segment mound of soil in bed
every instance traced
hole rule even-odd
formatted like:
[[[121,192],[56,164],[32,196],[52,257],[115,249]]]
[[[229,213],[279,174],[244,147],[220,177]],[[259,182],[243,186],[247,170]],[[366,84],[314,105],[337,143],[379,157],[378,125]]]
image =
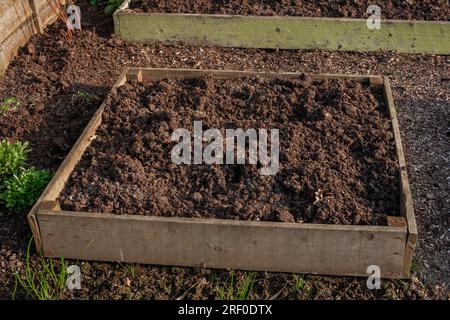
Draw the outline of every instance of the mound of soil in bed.
[[[69,210],[102,212],[106,213],[193,217],[338,224],[386,224],[386,215],[394,215],[398,212],[399,184],[394,142],[381,93],[365,84],[340,80],[312,81],[306,77],[290,80],[267,80],[258,78],[222,80],[206,77],[198,79],[166,80],[149,83],[128,83],[121,87],[108,98],[102,124],[97,131],[97,136],[74,171],[60,199],[63,208]],[[256,165],[177,165],[171,162],[171,151],[176,142],[171,141],[172,132],[178,128],[185,128],[193,132],[193,121],[203,121],[203,128],[233,129],[264,128],[280,130],[280,167],[276,176],[263,176]]]
[[[130,4],[130,8],[136,11],[168,13],[192,13],[215,14],[254,15],[261,15],[265,16],[278,15],[324,17],[340,17],[365,18],[369,16],[366,11],[370,5],[378,5],[381,9],[382,17],[389,19],[428,20],[435,20],[448,21],[450,18],[450,6],[448,0],[407,0],[403,1],[391,0],[335,0],[331,1],[315,0],[218,0],[211,1],[209,0],[131,0]]]

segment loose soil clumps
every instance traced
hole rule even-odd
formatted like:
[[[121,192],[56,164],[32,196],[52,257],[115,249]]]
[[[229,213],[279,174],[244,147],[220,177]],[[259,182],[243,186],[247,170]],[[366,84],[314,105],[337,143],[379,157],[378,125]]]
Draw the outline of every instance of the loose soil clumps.
[[[356,0],[352,1],[344,0],[335,0],[331,1],[317,0],[283,0],[279,1],[269,0],[217,0],[213,1],[207,0],[132,0],[130,3],[130,8],[138,12],[173,13],[251,15],[272,16],[276,15],[285,16],[335,17],[366,18],[370,15],[367,11],[370,5],[378,5],[381,10],[382,17],[389,19],[422,20],[435,20],[448,21],[450,18],[450,6],[447,0],[425,0],[421,1],[409,0],[402,1],[390,0]]]
[[[220,80],[209,77],[179,80],[166,79],[147,83],[130,82],[120,87],[108,97],[102,123],[94,140],[75,169],[60,198],[63,209],[76,211],[167,216],[336,224],[385,225],[387,215],[396,215],[399,211],[399,182],[394,140],[381,90],[364,83],[342,80],[311,81],[306,75],[292,80],[253,78]],[[259,128],[280,129],[280,167],[276,176],[259,175],[258,165],[176,165],[171,160],[171,151],[176,142],[171,141],[172,132],[181,127],[193,132],[193,121],[202,121],[204,129],[215,128],[221,130]]]

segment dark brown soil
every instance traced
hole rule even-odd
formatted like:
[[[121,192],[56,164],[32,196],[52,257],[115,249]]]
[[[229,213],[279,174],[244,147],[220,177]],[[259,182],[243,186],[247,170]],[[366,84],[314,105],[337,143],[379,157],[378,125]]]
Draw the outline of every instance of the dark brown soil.
[[[268,16],[277,15],[323,17],[337,17],[366,18],[370,15],[366,11],[370,5],[378,5],[381,9],[382,17],[389,19],[424,20],[437,20],[448,21],[450,18],[450,5],[448,0],[406,0],[402,1],[392,0],[334,0],[330,1],[318,0],[283,0],[279,1],[271,0],[216,0],[212,1],[208,0],[132,0],[130,4],[130,8],[136,11],[156,12],[165,13],[192,13],[215,14],[256,15]]]
[[[382,74],[390,76],[405,151],[419,233],[410,280],[383,280],[381,290],[368,290],[365,278],[282,274],[259,272],[249,298],[258,299],[450,299],[449,235],[450,227],[450,205],[448,198],[450,187],[448,183],[450,115],[450,56],[411,55],[392,53],[358,53],[287,50],[260,50],[225,48],[199,48],[187,46],[140,45],[123,42],[112,36],[112,19],[104,16],[101,8],[89,6],[87,1],[82,1],[83,32],[77,31],[73,41],[68,41],[61,24],[57,24],[31,39],[30,44],[34,50],[23,49],[9,67],[5,75],[0,77],[0,99],[11,97],[21,98],[23,117],[0,117],[0,139],[30,140],[32,149],[30,156],[34,165],[49,169],[57,168],[81,131],[125,66],[171,67],[213,69],[237,69],[257,71],[366,74]],[[230,283],[230,271],[195,268],[179,268],[76,261],[67,262],[81,266],[82,278],[82,290],[64,291],[63,298],[88,299],[193,299],[217,298],[223,282]],[[31,236],[25,211],[0,216],[0,299],[10,299],[14,288],[14,272],[25,273],[25,250]],[[81,112],[66,112],[66,108],[73,109],[71,99],[79,100],[78,88],[99,97],[82,105]],[[57,152],[47,152],[61,136],[64,149]],[[249,273],[235,272],[236,288]],[[35,95],[38,91],[42,105],[35,114]],[[30,264],[38,267],[41,263],[33,251]],[[294,285],[294,276],[304,281],[304,286],[300,288]],[[67,129],[67,135],[56,126],[58,122]],[[25,297],[24,292],[18,288],[16,298]],[[59,86],[60,79],[67,81],[69,85]],[[39,76],[43,82],[35,82],[33,75]]]
[[[134,214],[272,221],[341,224],[386,224],[385,215],[396,215],[399,211],[398,165],[395,156],[395,146],[381,89],[374,90],[367,84],[340,80],[312,81],[306,77],[293,80],[266,80],[258,78],[231,80],[221,80],[205,77],[199,79],[177,80],[165,80],[148,84],[128,84],[119,88],[109,101],[94,143],[88,150],[73,174],[61,198],[63,208],[69,210],[124,214]],[[280,168],[275,176],[262,176],[257,165],[175,165],[170,158],[171,150],[176,143],[170,140],[173,131],[181,127],[193,132],[193,121],[202,121],[204,130],[217,127],[225,137],[225,129],[255,129],[264,128],[280,130]]]

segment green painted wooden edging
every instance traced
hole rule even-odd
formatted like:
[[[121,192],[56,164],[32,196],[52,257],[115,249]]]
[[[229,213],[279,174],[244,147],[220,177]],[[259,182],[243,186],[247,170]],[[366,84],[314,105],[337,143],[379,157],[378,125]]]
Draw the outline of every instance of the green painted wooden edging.
[[[366,19],[332,18],[318,18],[282,16],[251,16],[196,14],[181,14],[137,13],[127,9],[130,1],[125,1],[119,10],[115,12],[114,17],[115,33],[122,38],[132,41],[148,43],[159,42],[169,44],[181,41],[191,45],[206,46],[210,45],[230,47],[295,49],[314,49],[367,52],[381,50],[409,53],[450,54],[450,22],[442,21],[416,21],[390,20],[382,21],[380,29],[367,29]]]

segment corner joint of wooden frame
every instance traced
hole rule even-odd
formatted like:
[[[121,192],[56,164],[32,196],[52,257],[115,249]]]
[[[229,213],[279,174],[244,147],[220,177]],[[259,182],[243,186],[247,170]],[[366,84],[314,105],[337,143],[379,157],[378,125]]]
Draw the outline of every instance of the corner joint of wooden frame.
[[[41,233],[38,220],[37,215],[40,211],[59,211],[61,210],[59,202],[55,201],[43,200],[42,201],[38,201],[28,214],[27,217],[28,222],[33,235],[34,242],[36,250],[39,255],[43,255],[44,250],[43,249],[43,245]]]
[[[53,201],[45,200],[40,203],[38,211],[61,211],[61,209],[60,205],[58,201]]]
[[[397,216],[388,216],[387,219],[388,226],[393,227],[401,227],[406,229],[407,227],[407,222],[405,217]]]
[[[383,76],[371,76],[369,79],[369,83],[371,87],[379,87],[384,85],[385,80]]]
[[[29,214],[27,216],[28,223],[32,232],[35,248],[38,254],[41,255],[43,254],[43,250],[42,239],[40,230],[37,217],[36,215],[38,210],[34,209],[36,210],[31,210]],[[37,203],[36,206],[38,205]]]
[[[134,80],[139,82],[143,82],[143,78],[142,71],[141,69],[134,68],[130,68],[126,74],[127,80]]]

